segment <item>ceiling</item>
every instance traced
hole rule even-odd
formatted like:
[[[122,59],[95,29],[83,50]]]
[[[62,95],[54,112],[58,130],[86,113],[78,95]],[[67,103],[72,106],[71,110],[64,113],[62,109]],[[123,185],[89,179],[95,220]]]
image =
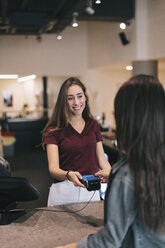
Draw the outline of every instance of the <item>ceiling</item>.
[[[40,35],[44,33],[49,34],[62,32],[67,26],[71,24],[74,12],[78,12],[77,20],[84,21],[99,21],[114,22],[127,21],[134,18],[135,10],[135,0],[102,0],[100,4],[96,4],[94,0],[0,0],[0,35]],[[88,7],[89,1],[91,1],[92,7],[96,12],[93,14],[87,13],[86,8]]]

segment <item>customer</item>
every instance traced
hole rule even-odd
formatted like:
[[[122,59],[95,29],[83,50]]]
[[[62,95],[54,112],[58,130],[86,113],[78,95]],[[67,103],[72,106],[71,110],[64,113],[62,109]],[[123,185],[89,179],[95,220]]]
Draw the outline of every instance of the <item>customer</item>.
[[[55,107],[54,111],[44,130],[44,144],[46,144],[49,167],[50,173],[54,181],[50,189],[48,200],[48,206],[58,205],[79,202],[89,201],[93,194],[93,192],[89,192],[80,181],[82,179],[82,175],[95,174],[98,170],[98,164],[102,170],[99,174],[101,176],[105,174],[108,177],[111,167],[105,156],[102,144],[102,139],[97,121],[93,119],[90,112],[88,98],[85,87],[79,79],[75,78],[68,78],[63,84],[60,90]],[[92,200],[100,200],[99,190],[93,196]]]
[[[121,87],[118,92],[115,99],[115,115],[117,135],[118,147],[123,155],[122,159],[113,166],[112,173],[116,173],[107,191],[105,205],[105,226],[95,234],[81,240],[78,244],[74,243],[64,246],[66,248],[102,248],[106,247],[111,248],[165,248],[165,92],[162,86],[156,77],[145,75],[139,75],[132,78]]]

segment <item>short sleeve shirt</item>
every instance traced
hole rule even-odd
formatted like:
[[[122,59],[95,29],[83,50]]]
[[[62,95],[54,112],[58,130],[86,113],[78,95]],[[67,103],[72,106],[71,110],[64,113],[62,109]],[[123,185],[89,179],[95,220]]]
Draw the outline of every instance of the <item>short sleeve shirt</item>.
[[[81,134],[76,131],[69,123],[67,127],[62,130],[57,130],[46,135],[44,139],[44,144],[54,144],[58,146],[59,152],[59,160],[60,168],[64,170],[68,170],[79,171],[82,175],[93,174],[98,171],[98,163],[96,153],[96,146],[97,142],[102,141],[102,137],[100,131],[99,126],[96,120],[92,119],[85,120],[85,126]],[[51,128],[53,127],[48,127]]]

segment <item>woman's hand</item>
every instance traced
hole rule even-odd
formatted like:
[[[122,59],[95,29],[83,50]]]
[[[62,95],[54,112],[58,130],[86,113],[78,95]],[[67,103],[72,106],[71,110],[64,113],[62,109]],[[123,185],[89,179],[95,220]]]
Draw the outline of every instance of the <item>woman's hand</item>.
[[[75,243],[71,243],[63,246],[53,247],[56,248],[76,248],[77,246],[77,244]]]
[[[111,167],[105,169],[103,169],[99,171],[96,173],[95,172],[95,176],[99,176],[100,179],[102,183],[107,183],[108,182],[109,174],[110,176]]]
[[[85,188],[85,187],[80,181],[80,179],[83,179],[82,175],[77,171],[69,171],[68,176],[69,180],[72,181],[75,186],[79,186]]]
[[[104,151],[102,142],[100,141],[101,142],[97,142],[96,155],[97,153],[98,163],[101,170],[96,173],[95,172],[95,176],[99,176],[101,180],[101,182],[108,182],[109,175],[111,170],[111,166],[106,157]]]

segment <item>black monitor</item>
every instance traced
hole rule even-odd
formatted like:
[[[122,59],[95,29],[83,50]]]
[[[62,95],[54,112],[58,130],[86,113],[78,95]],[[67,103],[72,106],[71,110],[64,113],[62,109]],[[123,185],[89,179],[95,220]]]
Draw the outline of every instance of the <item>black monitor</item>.
[[[21,201],[19,202],[36,200],[39,196],[39,192],[26,178],[20,177],[0,177],[0,206],[1,220],[0,224],[2,225],[11,223],[14,219],[9,218],[10,212],[12,210],[16,207],[16,202]]]

